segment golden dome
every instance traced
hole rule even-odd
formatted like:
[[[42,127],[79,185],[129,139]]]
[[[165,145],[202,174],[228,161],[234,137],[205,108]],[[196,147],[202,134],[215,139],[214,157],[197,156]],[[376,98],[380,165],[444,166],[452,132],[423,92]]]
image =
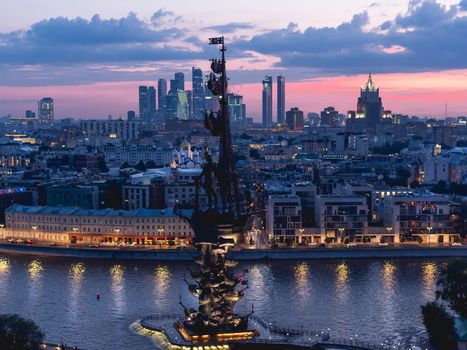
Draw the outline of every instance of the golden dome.
[[[181,144],[181,149],[184,150],[191,150],[191,146],[187,140],[186,137],[183,142]]]

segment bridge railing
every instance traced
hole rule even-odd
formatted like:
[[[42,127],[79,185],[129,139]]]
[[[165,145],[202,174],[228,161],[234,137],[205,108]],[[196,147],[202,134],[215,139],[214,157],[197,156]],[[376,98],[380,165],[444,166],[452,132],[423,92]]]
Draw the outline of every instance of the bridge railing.
[[[391,349],[391,350],[395,349],[393,345],[391,345],[384,343],[378,343],[362,341],[355,339],[347,339],[339,338],[337,339],[331,339],[318,342],[321,344],[332,346],[345,346],[349,349],[368,350],[387,350]]]

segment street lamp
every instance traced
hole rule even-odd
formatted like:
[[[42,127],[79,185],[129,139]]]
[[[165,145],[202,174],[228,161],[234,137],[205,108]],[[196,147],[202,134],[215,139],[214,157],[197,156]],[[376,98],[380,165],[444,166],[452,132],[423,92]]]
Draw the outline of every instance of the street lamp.
[[[391,237],[392,231],[393,228],[389,226],[387,227],[386,228],[386,229],[388,233],[389,237],[390,235]],[[396,241],[394,240],[396,239],[392,238],[392,242]]]
[[[432,227],[430,226],[427,227],[428,233],[428,245],[431,246],[431,237]]]
[[[299,243],[302,243],[303,241],[303,235],[304,229],[302,228],[299,229],[300,234],[299,239]]]
[[[339,237],[341,240],[342,242],[342,235],[345,229],[341,227],[337,229],[339,230]]]
[[[36,239],[36,234],[37,226],[32,226],[33,232],[33,239]]]

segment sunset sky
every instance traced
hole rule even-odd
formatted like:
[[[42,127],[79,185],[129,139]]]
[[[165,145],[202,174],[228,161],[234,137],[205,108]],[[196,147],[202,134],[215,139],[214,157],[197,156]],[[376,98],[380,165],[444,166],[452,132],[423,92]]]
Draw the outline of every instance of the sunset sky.
[[[299,0],[239,0],[228,2],[201,1],[91,0],[17,0],[4,3],[0,15],[0,115],[23,115],[26,109],[36,109],[36,100],[48,95],[55,99],[56,117],[94,118],[125,115],[128,110],[137,110],[137,86],[143,84],[152,84],[160,78],[170,79],[176,71],[185,71],[187,83],[191,80],[191,66],[199,66],[207,71],[207,60],[217,54],[214,48],[207,45],[207,37],[224,34],[228,44],[230,90],[244,95],[248,115],[260,120],[261,80],[265,74],[287,76],[286,109],[297,106],[306,112],[318,111],[331,104],[342,113],[355,108],[360,86],[365,83],[370,68],[381,91],[384,107],[396,113],[424,116],[444,116],[447,101],[449,115],[467,115],[467,0],[425,0],[399,1],[333,0],[321,1]]]

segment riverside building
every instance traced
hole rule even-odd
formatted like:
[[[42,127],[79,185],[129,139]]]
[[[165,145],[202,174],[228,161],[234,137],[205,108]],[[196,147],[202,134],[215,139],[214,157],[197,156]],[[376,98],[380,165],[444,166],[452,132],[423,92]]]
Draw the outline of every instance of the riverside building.
[[[368,212],[367,197],[356,195],[317,195],[315,201],[315,220],[322,234],[335,241],[339,241],[344,237],[354,238],[367,234],[368,226]]]
[[[175,213],[173,209],[140,209],[131,211],[107,209],[97,210],[92,210],[62,207],[38,206],[28,206],[16,204],[7,209],[5,213],[5,223],[4,238],[11,237],[52,243],[69,244],[89,244],[126,242],[131,244],[144,245],[156,243],[167,244],[190,243],[193,232],[189,223],[186,218],[192,215],[192,210],[181,210]]]
[[[427,244],[434,243],[445,243],[453,241],[459,236],[459,231],[460,205],[450,200],[448,196],[429,193],[423,193],[421,194],[397,195],[386,196],[384,199],[384,225],[394,233],[395,237],[403,241],[420,241]]]

